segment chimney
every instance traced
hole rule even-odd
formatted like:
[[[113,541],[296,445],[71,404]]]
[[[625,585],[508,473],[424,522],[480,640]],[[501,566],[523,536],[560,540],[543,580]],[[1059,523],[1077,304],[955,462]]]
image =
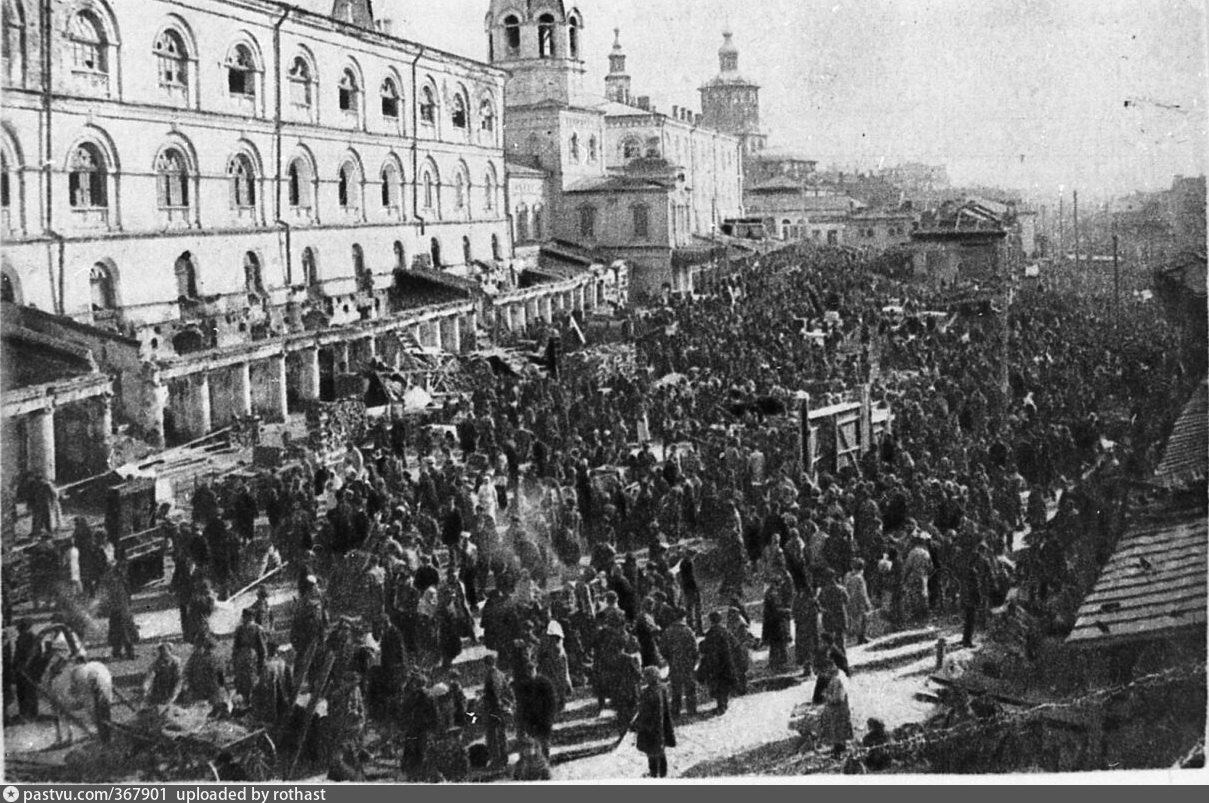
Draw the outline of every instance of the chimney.
[[[388,36],[394,35],[392,33],[393,20],[389,18],[385,18],[377,20],[377,27],[379,32]]]
[[[637,99],[637,107],[644,111],[651,111],[650,96],[639,96]]]
[[[673,104],[672,109],[672,118],[677,120],[682,119],[681,111],[679,106]]]
[[[703,117],[703,113],[697,113],[695,116],[695,125],[701,126]]]

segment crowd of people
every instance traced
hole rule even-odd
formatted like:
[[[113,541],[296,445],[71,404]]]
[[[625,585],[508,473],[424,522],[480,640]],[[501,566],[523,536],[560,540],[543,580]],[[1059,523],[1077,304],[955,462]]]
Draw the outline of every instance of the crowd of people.
[[[839,749],[853,737],[847,698],[847,646],[866,641],[873,619],[892,629],[960,611],[968,647],[991,609],[1013,594],[1061,629],[1109,545],[1113,484],[1145,469],[1187,383],[1171,360],[1173,333],[1143,306],[1131,307],[1131,326],[1117,328],[1091,300],[1027,286],[985,295],[943,317],[918,314],[953,300],[939,291],[888,279],[846,252],[805,246],[768,254],[728,276],[710,296],[675,301],[645,317],[628,360],[596,360],[589,351],[564,357],[557,373],[476,372],[471,392],[445,410],[446,430],[387,420],[335,457],[292,444],[288,468],[218,487],[198,486],[187,517],[166,515],[160,526],[172,557],[171,587],[192,655],[184,662],[164,643],[143,685],[149,705],[208,700],[218,712],[244,709],[286,737],[312,734],[298,749],[341,779],[363,777],[369,723],[410,779],[463,778],[469,765],[506,766],[511,726],[521,740],[520,778],[547,778],[553,727],[576,688],[589,689],[600,709],[613,709],[619,737],[633,730],[653,777],[666,776],[677,721],[699,714],[699,685],[723,715],[732,696],[747,691],[755,646],[767,647],[769,671],[819,676],[813,699],[825,708],[825,742]],[[885,437],[848,461],[823,446],[817,471],[804,472],[794,410],[802,389],[823,402],[850,398],[863,387],[894,415]],[[82,523],[70,578],[88,595],[107,583],[114,656],[129,654],[134,635],[127,593]],[[286,611],[274,610],[266,587],[245,611],[226,659],[208,625],[218,603],[238,587],[238,578],[266,573],[286,565],[297,595]],[[481,692],[470,702],[457,660],[468,644],[488,649]],[[301,690],[328,700],[322,728],[299,728]],[[468,750],[467,732],[484,729],[484,744]],[[1022,553],[1015,536],[1031,529]],[[883,312],[892,303],[906,319]]]

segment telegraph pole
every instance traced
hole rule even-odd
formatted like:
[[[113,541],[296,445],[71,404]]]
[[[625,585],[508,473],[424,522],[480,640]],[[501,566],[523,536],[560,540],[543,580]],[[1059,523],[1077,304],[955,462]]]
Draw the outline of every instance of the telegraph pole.
[[[1078,273],[1080,257],[1080,238],[1079,221],[1078,194],[1077,190],[1073,190],[1073,214],[1074,236],[1075,258],[1075,269]]]
[[[1060,192],[1059,200],[1058,227],[1059,254],[1061,262],[1066,262],[1065,225],[1064,192]]]
[[[1114,321],[1115,327],[1119,329],[1120,323],[1120,283],[1119,260],[1119,240],[1116,230],[1116,224],[1114,219],[1112,236],[1113,252],[1114,290]]]

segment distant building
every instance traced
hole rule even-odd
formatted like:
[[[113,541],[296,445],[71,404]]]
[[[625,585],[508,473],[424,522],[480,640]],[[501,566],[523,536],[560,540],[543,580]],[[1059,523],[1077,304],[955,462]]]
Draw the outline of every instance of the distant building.
[[[725,30],[723,44],[718,52],[720,67],[720,73],[700,88],[703,118],[702,125],[739,137],[742,152],[747,159],[766,149],[768,137],[761,127],[759,95],[760,86],[742,76],[738,70],[739,50],[733,42],[733,33]]]
[[[875,209],[855,211],[848,219],[844,240],[847,244],[877,252],[905,245],[910,242],[912,232],[917,225],[917,216],[909,210],[896,210]]]
[[[861,207],[860,203],[846,196],[809,189],[788,176],[780,176],[754,186],[749,186],[745,196],[748,216],[762,219],[768,236],[784,240],[810,240],[825,244],[836,245],[845,243],[851,215]]]
[[[951,185],[945,165],[928,165],[920,163],[906,163],[880,170],[877,175],[896,187],[910,198],[948,189]]]
[[[946,204],[939,209],[923,213],[918,226],[913,229],[908,250],[914,275],[932,283],[945,285],[989,287],[1001,285],[1006,279],[1010,264],[1009,253],[1008,207],[989,201],[969,201],[961,204]]]
[[[582,15],[558,2],[525,11],[504,0],[493,0],[487,22],[492,63],[508,72],[504,142],[509,163],[545,173],[540,234],[530,213],[540,202],[528,195],[524,200],[531,217],[515,213],[514,234],[521,243],[528,237],[541,242],[539,260],[548,260],[555,242],[598,256],[606,262],[625,260],[632,288],[655,295],[665,286],[682,293],[692,290],[695,267],[713,259],[715,246],[710,240],[726,219],[742,216],[743,165],[739,139],[704,123],[703,116],[674,106],[669,114],[656,110],[645,97],[634,97],[618,30],[610,56],[605,101],[583,86]],[[517,168],[509,167],[519,190],[522,176]]]

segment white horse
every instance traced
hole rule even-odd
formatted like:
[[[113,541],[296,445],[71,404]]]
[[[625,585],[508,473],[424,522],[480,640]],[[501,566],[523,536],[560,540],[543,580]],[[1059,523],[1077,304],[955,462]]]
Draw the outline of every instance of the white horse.
[[[72,725],[91,720],[102,742],[109,741],[113,695],[113,682],[109,668],[101,662],[85,660],[76,635],[63,626],[56,626],[42,634],[43,636],[60,629],[68,647],[66,651],[44,644],[42,655],[29,666],[31,677],[40,681],[56,714],[56,736],[59,744],[72,744],[73,738]]]

